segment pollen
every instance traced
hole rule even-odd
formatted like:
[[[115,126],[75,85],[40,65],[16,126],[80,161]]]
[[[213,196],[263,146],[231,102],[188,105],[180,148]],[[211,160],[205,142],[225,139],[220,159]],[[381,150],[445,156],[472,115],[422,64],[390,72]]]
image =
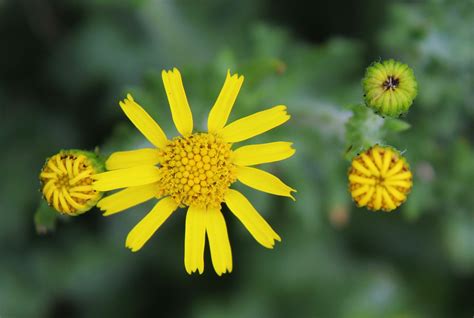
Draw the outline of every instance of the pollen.
[[[230,185],[236,181],[236,167],[232,162],[232,155],[231,144],[223,141],[218,137],[212,134],[206,133],[196,133],[186,137],[176,137],[161,151],[160,158],[161,156],[160,169],[161,177],[159,184],[160,191],[159,196],[170,196],[182,206],[192,206],[211,208],[219,207],[224,200],[224,196]]]
[[[413,184],[412,175],[407,162],[399,152],[392,148],[376,145],[354,158],[348,172],[349,184],[349,190],[354,201],[360,207],[366,206],[369,210],[378,211],[380,210],[389,212],[394,210],[405,202]]]
[[[87,211],[94,206],[101,197],[102,193],[92,189],[93,175],[102,171],[99,165],[89,158],[86,152],[70,150],[71,151],[63,151],[47,159],[40,174],[40,179],[44,198],[56,211],[73,216],[81,214]]]

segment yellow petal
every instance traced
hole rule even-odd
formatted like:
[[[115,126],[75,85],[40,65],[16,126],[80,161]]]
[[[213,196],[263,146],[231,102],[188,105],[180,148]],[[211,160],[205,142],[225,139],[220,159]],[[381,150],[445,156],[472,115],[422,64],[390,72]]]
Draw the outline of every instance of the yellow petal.
[[[262,245],[268,248],[273,248],[276,240],[281,242],[281,238],[277,234],[256,210],[244,195],[237,191],[232,189],[229,189],[226,194],[225,199],[226,204],[236,217],[240,220],[255,239],[258,242]]]
[[[290,115],[287,114],[286,110],[286,106],[281,105],[262,111],[256,113],[240,119],[231,123],[223,128],[220,134],[223,137],[224,141],[232,143],[242,141],[263,133],[284,123],[290,119]]]
[[[396,199],[400,201],[404,201],[406,199],[406,195],[399,191],[399,190],[392,186],[386,186],[387,191]]]
[[[40,174],[40,178],[45,179],[52,179],[56,180],[58,177],[59,176],[55,173],[51,172],[47,173],[49,172],[41,172]]]
[[[109,170],[121,169],[144,165],[154,165],[158,164],[159,160],[159,151],[156,149],[146,148],[142,149],[127,151],[115,152],[110,155],[106,162],[106,169]]]
[[[81,180],[85,178],[90,177],[90,176],[93,172],[94,171],[90,168],[86,168],[86,170],[84,170],[77,175],[73,178],[69,180],[69,185],[74,185],[80,181]]]
[[[89,200],[90,199],[94,198],[98,196],[97,193],[88,194],[79,192],[72,192],[69,196],[76,198]],[[66,195],[65,196],[66,198]]]
[[[59,201],[62,207],[63,207],[63,208],[62,212],[63,211],[67,213],[71,212],[70,211],[69,207],[66,201],[62,192],[60,192],[59,195]]]
[[[404,161],[402,160],[398,160],[394,166],[386,173],[385,178],[390,178],[391,176],[396,174],[401,171],[404,165]]]
[[[104,211],[105,211],[104,216],[108,216],[127,209],[147,201],[155,197],[158,191],[156,183],[147,184],[147,185],[131,187],[128,188],[115,193],[104,198],[97,203],[97,207]]]
[[[361,156],[362,160],[363,160],[367,167],[373,175],[378,176],[380,175],[379,171],[369,156],[367,156],[364,152]]]
[[[64,175],[67,174],[67,170],[62,161],[60,156],[56,156],[56,161],[57,165],[60,170]]]
[[[226,224],[223,215],[219,209],[214,208],[212,209],[208,209],[205,215],[206,231],[208,236],[212,261],[214,269],[219,276],[224,273],[232,271],[232,256],[231,249],[228,237]]]
[[[175,68],[171,71],[162,70],[162,78],[170,106],[173,120],[177,129],[183,136],[187,136],[191,134],[193,129],[193,120],[192,115],[185,92],[182,81],[181,75],[178,69]]]
[[[225,126],[234,103],[238,95],[240,89],[244,80],[244,77],[237,74],[231,75],[229,70],[223,87],[214,105],[209,114],[208,121],[208,131],[215,133],[221,130]]]
[[[184,255],[185,268],[188,274],[198,271],[201,275],[204,270],[204,256],[205,238],[206,230],[205,215],[207,212],[205,208],[200,208],[192,206],[188,208],[186,216],[185,243],[185,257]]]
[[[368,177],[372,176],[372,172],[363,166],[359,161],[355,160],[353,160],[352,165],[354,168],[355,169],[364,175]]]
[[[84,208],[84,205],[82,204],[77,203],[68,192],[64,187],[62,193],[64,196],[64,197],[69,204],[75,208],[75,209],[80,210]],[[91,196],[90,198],[92,198]],[[74,193],[73,194],[74,196]]]
[[[130,120],[143,135],[154,145],[158,148],[163,148],[167,143],[167,138],[165,134],[161,128],[142,107],[135,102],[132,96],[128,94],[126,99],[122,102],[118,103],[126,115]]]
[[[295,149],[291,148],[292,144],[291,142],[274,142],[270,143],[260,144],[244,146],[239,148],[234,151],[234,164],[242,166],[248,166],[271,162],[279,161],[286,159],[290,157],[295,153]]]
[[[389,212],[390,211],[396,208],[396,206],[392,199],[389,195],[386,189],[382,188],[382,195],[385,202],[388,207]]]
[[[62,211],[61,210],[59,206],[59,191],[54,191],[53,194],[53,204],[54,208],[58,211]]]
[[[410,181],[398,180],[385,180],[384,183],[384,185],[389,186],[394,186],[406,188],[410,188],[412,187],[412,183]]]
[[[72,161],[68,156],[66,159],[66,167],[68,174],[69,178],[72,178],[74,174],[73,175],[73,170]]]
[[[96,180],[93,184],[94,189],[98,191],[108,191],[121,188],[144,185],[153,183],[159,180],[161,175],[159,169],[154,166],[139,166],[135,167],[110,171],[94,175],[93,178]]]
[[[48,202],[50,202],[51,196],[53,192],[56,189],[55,184],[55,180],[49,180],[43,188],[43,193]]]
[[[406,172],[399,173],[387,178],[387,180],[403,180],[412,178],[412,173],[409,171],[404,171]]]
[[[381,176],[385,176],[387,172],[391,162],[392,156],[392,151],[390,150],[385,150],[385,152],[383,158],[383,162],[381,170]]]
[[[291,197],[294,201],[295,199],[290,192],[296,192],[296,191],[282,182],[279,178],[265,171],[256,168],[248,167],[237,167],[237,177],[239,181],[248,186],[261,191],[277,195]]]
[[[370,187],[370,188],[363,198],[361,200],[357,201],[360,207],[361,206],[365,206],[371,199],[375,190],[375,187]]]
[[[382,159],[378,150],[378,148],[372,148],[372,156],[375,162],[375,163],[380,170],[382,167]]]
[[[53,169],[53,172],[59,175],[62,175],[63,173],[53,162],[53,160],[49,160],[47,161],[47,165],[52,171]]]
[[[88,192],[94,190],[92,185],[81,185],[83,186],[78,186],[72,187],[68,190],[71,192]]]
[[[374,203],[374,208],[375,210],[379,210],[381,208],[382,204],[382,187],[380,186],[376,186],[375,196]]]
[[[349,175],[349,181],[356,183],[371,185],[374,185],[376,182],[376,180],[369,178],[360,177],[360,176],[354,174],[350,174],[352,175]]]
[[[167,197],[158,202],[152,210],[134,227],[128,235],[126,241],[126,247],[131,249],[134,252],[140,250],[143,246],[158,229],[177,208],[179,204],[171,198]]]
[[[365,193],[369,190],[370,186],[368,185],[364,185],[352,191],[351,193],[353,197],[356,197]]]

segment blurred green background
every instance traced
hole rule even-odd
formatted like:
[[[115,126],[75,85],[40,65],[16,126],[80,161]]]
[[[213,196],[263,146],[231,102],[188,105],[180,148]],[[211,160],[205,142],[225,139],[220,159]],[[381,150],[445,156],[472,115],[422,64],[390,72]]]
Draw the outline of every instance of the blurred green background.
[[[0,317],[286,317],[472,317],[474,312],[474,4],[471,0],[391,1],[299,1],[243,0],[239,1],[143,0],[0,0],[0,134],[2,178],[0,196]],[[205,274],[188,276],[183,268],[184,210],[173,215],[139,253],[132,253],[123,246],[127,233],[149,209],[152,202],[105,219],[96,209],[77,218],[61,218],[53,231],[39,235],[32,220],[40,200],[38,173],[46,157],[63,148],[101,149],[102,154],[144,146],[145,141],[121,113],[118,103],[128,91],[157,119],[170,136],[175,134],[160,74],[162,68],[180,68],[198,128],[205,129],[205,118],[223,83],[227,69],[246,75],[231,120],[277,104],[287,104],[292,117],[289,123],[259,137],[256,141],[293,140],[298,153],[292,159],[266,167],[298,190],[296,202],[241,188],[283,239],[272,251],[260,247],[233,216],[225,212],[234,258],[234,273],[219,278],[213,271],[207,249]],[[384,142],[403,150],[415,174],[414,188],[407,202],[394,213],[374,213],[354,207],[347,190],[345,150],[374,142]],[[360,81],[368,63],[392,57],[412,66],[419,83],[419,95],[404,121],[386,121],[352,105],[363,102]]]

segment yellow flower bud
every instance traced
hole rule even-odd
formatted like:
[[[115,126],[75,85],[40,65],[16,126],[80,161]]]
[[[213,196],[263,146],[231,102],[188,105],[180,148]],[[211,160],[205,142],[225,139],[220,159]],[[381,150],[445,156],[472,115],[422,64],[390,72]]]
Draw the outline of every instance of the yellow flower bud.
[[[408,164],[403,156],[396,150],[390,147],[375,145],[353,159],[348,172],[349,186],[349,190],[354,201],[360,207],[366,206],[370,210],[377,211],[381,210],[389,212],[395,209],[405,202],[413,184],[412,177],[413,177]]]
[[[102,196],[102,192],[95,191],[92,186],[93,180],[93,176],[104,171],[104,165],[95,153],[79,150],[61,150],[60,152],[47,159],[40,173],[41,189],[43,195],[48,204],[60,213],[75,216],[86,212],[92,208]]]

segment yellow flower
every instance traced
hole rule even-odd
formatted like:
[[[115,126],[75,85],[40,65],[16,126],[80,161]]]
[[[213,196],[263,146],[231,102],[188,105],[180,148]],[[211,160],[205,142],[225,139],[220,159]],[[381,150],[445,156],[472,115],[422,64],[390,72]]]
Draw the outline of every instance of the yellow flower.
[[[395,209],[405,201],[412,187],[412,174],[408,164],[403,156],[393,148],[376,145],[354,158],[348,173],[349,177],[349,190],[353,199],[359,207],[365,206],[369,209],[375,211],[383,210],[389,212]]]
[[[176,68],[171,71],[163,71],[162,76],[174,123],[181,136],[168,139],[162,129],[130,95],[119,106],[137,128],[156,148],[151,148],[113,153],[106,162],[106,167],[109,171],[95,176],[94,189],[105,191],[127,188],[102,199],[97,206],[105,211],[104,215],[111,215],[156,197],[160,200],[149,213],[132,229],[126,240],[126,246],[133,251],[138,251],[171,214],[179,207],[187,207],[185,230],[185,269],[190,274],[196,271],[202,273],[204,269],[204,248],[207,233],[214,269],[218,275],[232,271],[232,255],[225,222],[220,205],[225,202],[232,213],[237,217],[260,244],[268,248],[273,248],[275,241],[281,239],[243,195],[229,186],[238,180],[255,189],[276,195],[291,197],[294,190],[270,173],[250,166],[287,159],[295,153],[290,142],[277,142],[244,146],[232,151],[232,144],[261,134],[286,122],[290,117],[286,112],[286,106],[280,105],[248,116],[226,125],[231,110],[244,80],[243,76],[228,73],[222,89],[208,117],[208,132],[193,132],[193,118],[182,83],[180,72]]]
[[[102,196],[102,193],[94,190],[92,185],[93,181],[92,177],[96,174],[104,171],[103,165],[94,153],[78,150],[61,150],[59,153],[47,159],[40,173],[40,178],[44,199],[57,211],[64,214],[75,216],[86,212],[92,208]]]

